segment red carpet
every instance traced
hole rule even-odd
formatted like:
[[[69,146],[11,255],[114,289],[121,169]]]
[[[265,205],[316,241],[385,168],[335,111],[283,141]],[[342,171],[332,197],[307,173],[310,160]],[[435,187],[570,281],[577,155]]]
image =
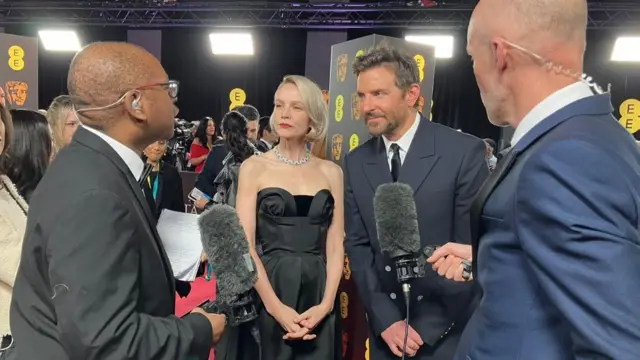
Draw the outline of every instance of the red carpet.
[[[205,280],[204,277],[198,277],[191,284],[191,290],[188,297],[182,298],[176,294],[176,314],[178,317],[182,317],[201,304],[208,300],[215,300],[216,288],[216,283],[214,278],[209,281]],[[214,360],[214,352],[212,349],[209,360]]]

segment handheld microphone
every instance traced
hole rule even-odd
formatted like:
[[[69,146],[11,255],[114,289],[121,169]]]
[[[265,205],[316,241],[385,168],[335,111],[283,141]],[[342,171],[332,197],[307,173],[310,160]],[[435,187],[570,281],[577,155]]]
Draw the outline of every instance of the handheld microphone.
[[[226,314],[228,325],[235,326],[257,319],[257,314],[252,290],[257,278],[256,265],[250,255],[248,243],[236,211],[233,207],[221,204],[212,206],[200,215],[198,222],[204,251],[212,268],[217,280],[217,296],[215,301],[204,304],[203,309],[209,313]]]

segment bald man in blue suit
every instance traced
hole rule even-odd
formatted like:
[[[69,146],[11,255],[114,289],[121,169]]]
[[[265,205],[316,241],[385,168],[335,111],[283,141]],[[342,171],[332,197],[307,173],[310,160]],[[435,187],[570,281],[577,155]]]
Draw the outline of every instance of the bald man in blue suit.
[[[640,174],[640,153],[634,140],[612,117],[611,98],[596,85],[581,78],[586,40],[587,8],[585,0],[481,0],[473,14],[469,29],[468,51],[474,60],[474,69],[490,121],[496,125],[515,127],[511,148],[482,187],[471,207],[472,246],[449,243],[436,251],[429,261],[440,274],[450,279],[463,281],[461,259],[473,260],[473,280],[482,290],[482,298],[463,334],[454,360],[535,360],[604,359],[627,360],[640,359]]]

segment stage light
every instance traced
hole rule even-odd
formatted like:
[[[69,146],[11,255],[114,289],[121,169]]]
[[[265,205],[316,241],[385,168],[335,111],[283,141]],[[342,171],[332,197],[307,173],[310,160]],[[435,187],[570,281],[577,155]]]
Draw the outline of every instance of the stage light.
[[[38,33],[45,49],[51,51],[69,51],[76,52],[81,50],[81,45],[76,32],[68,30],[42,30]]]
[[[434,46],[436,50],[435,53],[436,58],[452,58],[453,54],[454,41],[454,37],[450,35],[408,35],[404,37],[406,41],[424,44]]]
[[[247,33],[211,33],[210,36],[211,45],[213,54],[218,55],[254,55],[254,49],[252,35]]]
[[[640,62],[640,37],[618,37],[615,43],[611,59],[612,61],[625,62]]]

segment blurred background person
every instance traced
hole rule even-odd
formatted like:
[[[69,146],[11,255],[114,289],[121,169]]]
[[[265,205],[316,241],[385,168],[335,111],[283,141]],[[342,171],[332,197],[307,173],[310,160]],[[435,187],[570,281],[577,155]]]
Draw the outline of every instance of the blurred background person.
[[[72,103],[70,97],[67,95],[60,95],[53,100],[45,114],[51,127],[56,152],[69,144],[73,135],[77,129],[80,123],[72,110]]]
[[[490,171],[494,170],[497,163],[497,159],[495,155],[496,144],[494,140],[489,138],[487,138],[483,139],[486,147],[485,156],[485,158]]]
[[[259,119],[258,140],[256,144],[257,149],[263,153],[271,150],[278,140],[278,136],[276,132],[271,128],[270,123],[270,116],[264,116]]]
[[[9,312],[13,285],[20,260],[23,239],[26,227],[26,217],[28,210],[28,202],[32,193],[42,178],[49,164],[53,148],[50,129],[45,116],[36,111],[26,110],[17,110],[7,111],[4,105],[4,96],[0,104],[0,162],[0,229],[0,359],[14,359],[13,340],[9,326]]]
[[[167,140],[161,140],[153,143],[146,148],[143,153],[147,164],[152,166],[151,172],[147,178],[143,183],[143,191],[145,192],[146,198],[150,200],[150,205],[157,221],[163,209],[166,209],[183,213],[185,209],[183,198],[182,180],[178,171],[174,166],[162,160],[167,150]]]
[[[204,167],[197,177],[194,187],[204,194],[203,198],[194,202],[195,207],[202,210],[213,197],[217,191],[217,186],[213,183],[223,167],[223,161],[227,156],[229,151],[224,130],[221,133],[222,141],[216,141],[205,163]],[[255,127],[260,117],[258,110],[252,105],[245,104],[233,108],[232,111],[236,111],[244,117],[247,121],[246,128],[247,133],[244,138],[254,141],[257,136],[257,127]],[[251,131],[253,125],[255,130],[255,134]],[[252,134],[256,136],[252,140]]]
[[[28,110],[11,110],[10,112],[13,122],[13,133],[10,146],[0,159],[0,165],[16,187],[19,193],[28,203],[33,192],[44,175],[54,153],[51,131],[46,117],[36,111]]]
[[[195,167],[195,172],[200,173],[204,166],[209,153],[213,147],[216,136],[216,127],[213,119],[209,117],[201,119],[196,130],[194,139],[190,147],[189,156],[190,164]]]

